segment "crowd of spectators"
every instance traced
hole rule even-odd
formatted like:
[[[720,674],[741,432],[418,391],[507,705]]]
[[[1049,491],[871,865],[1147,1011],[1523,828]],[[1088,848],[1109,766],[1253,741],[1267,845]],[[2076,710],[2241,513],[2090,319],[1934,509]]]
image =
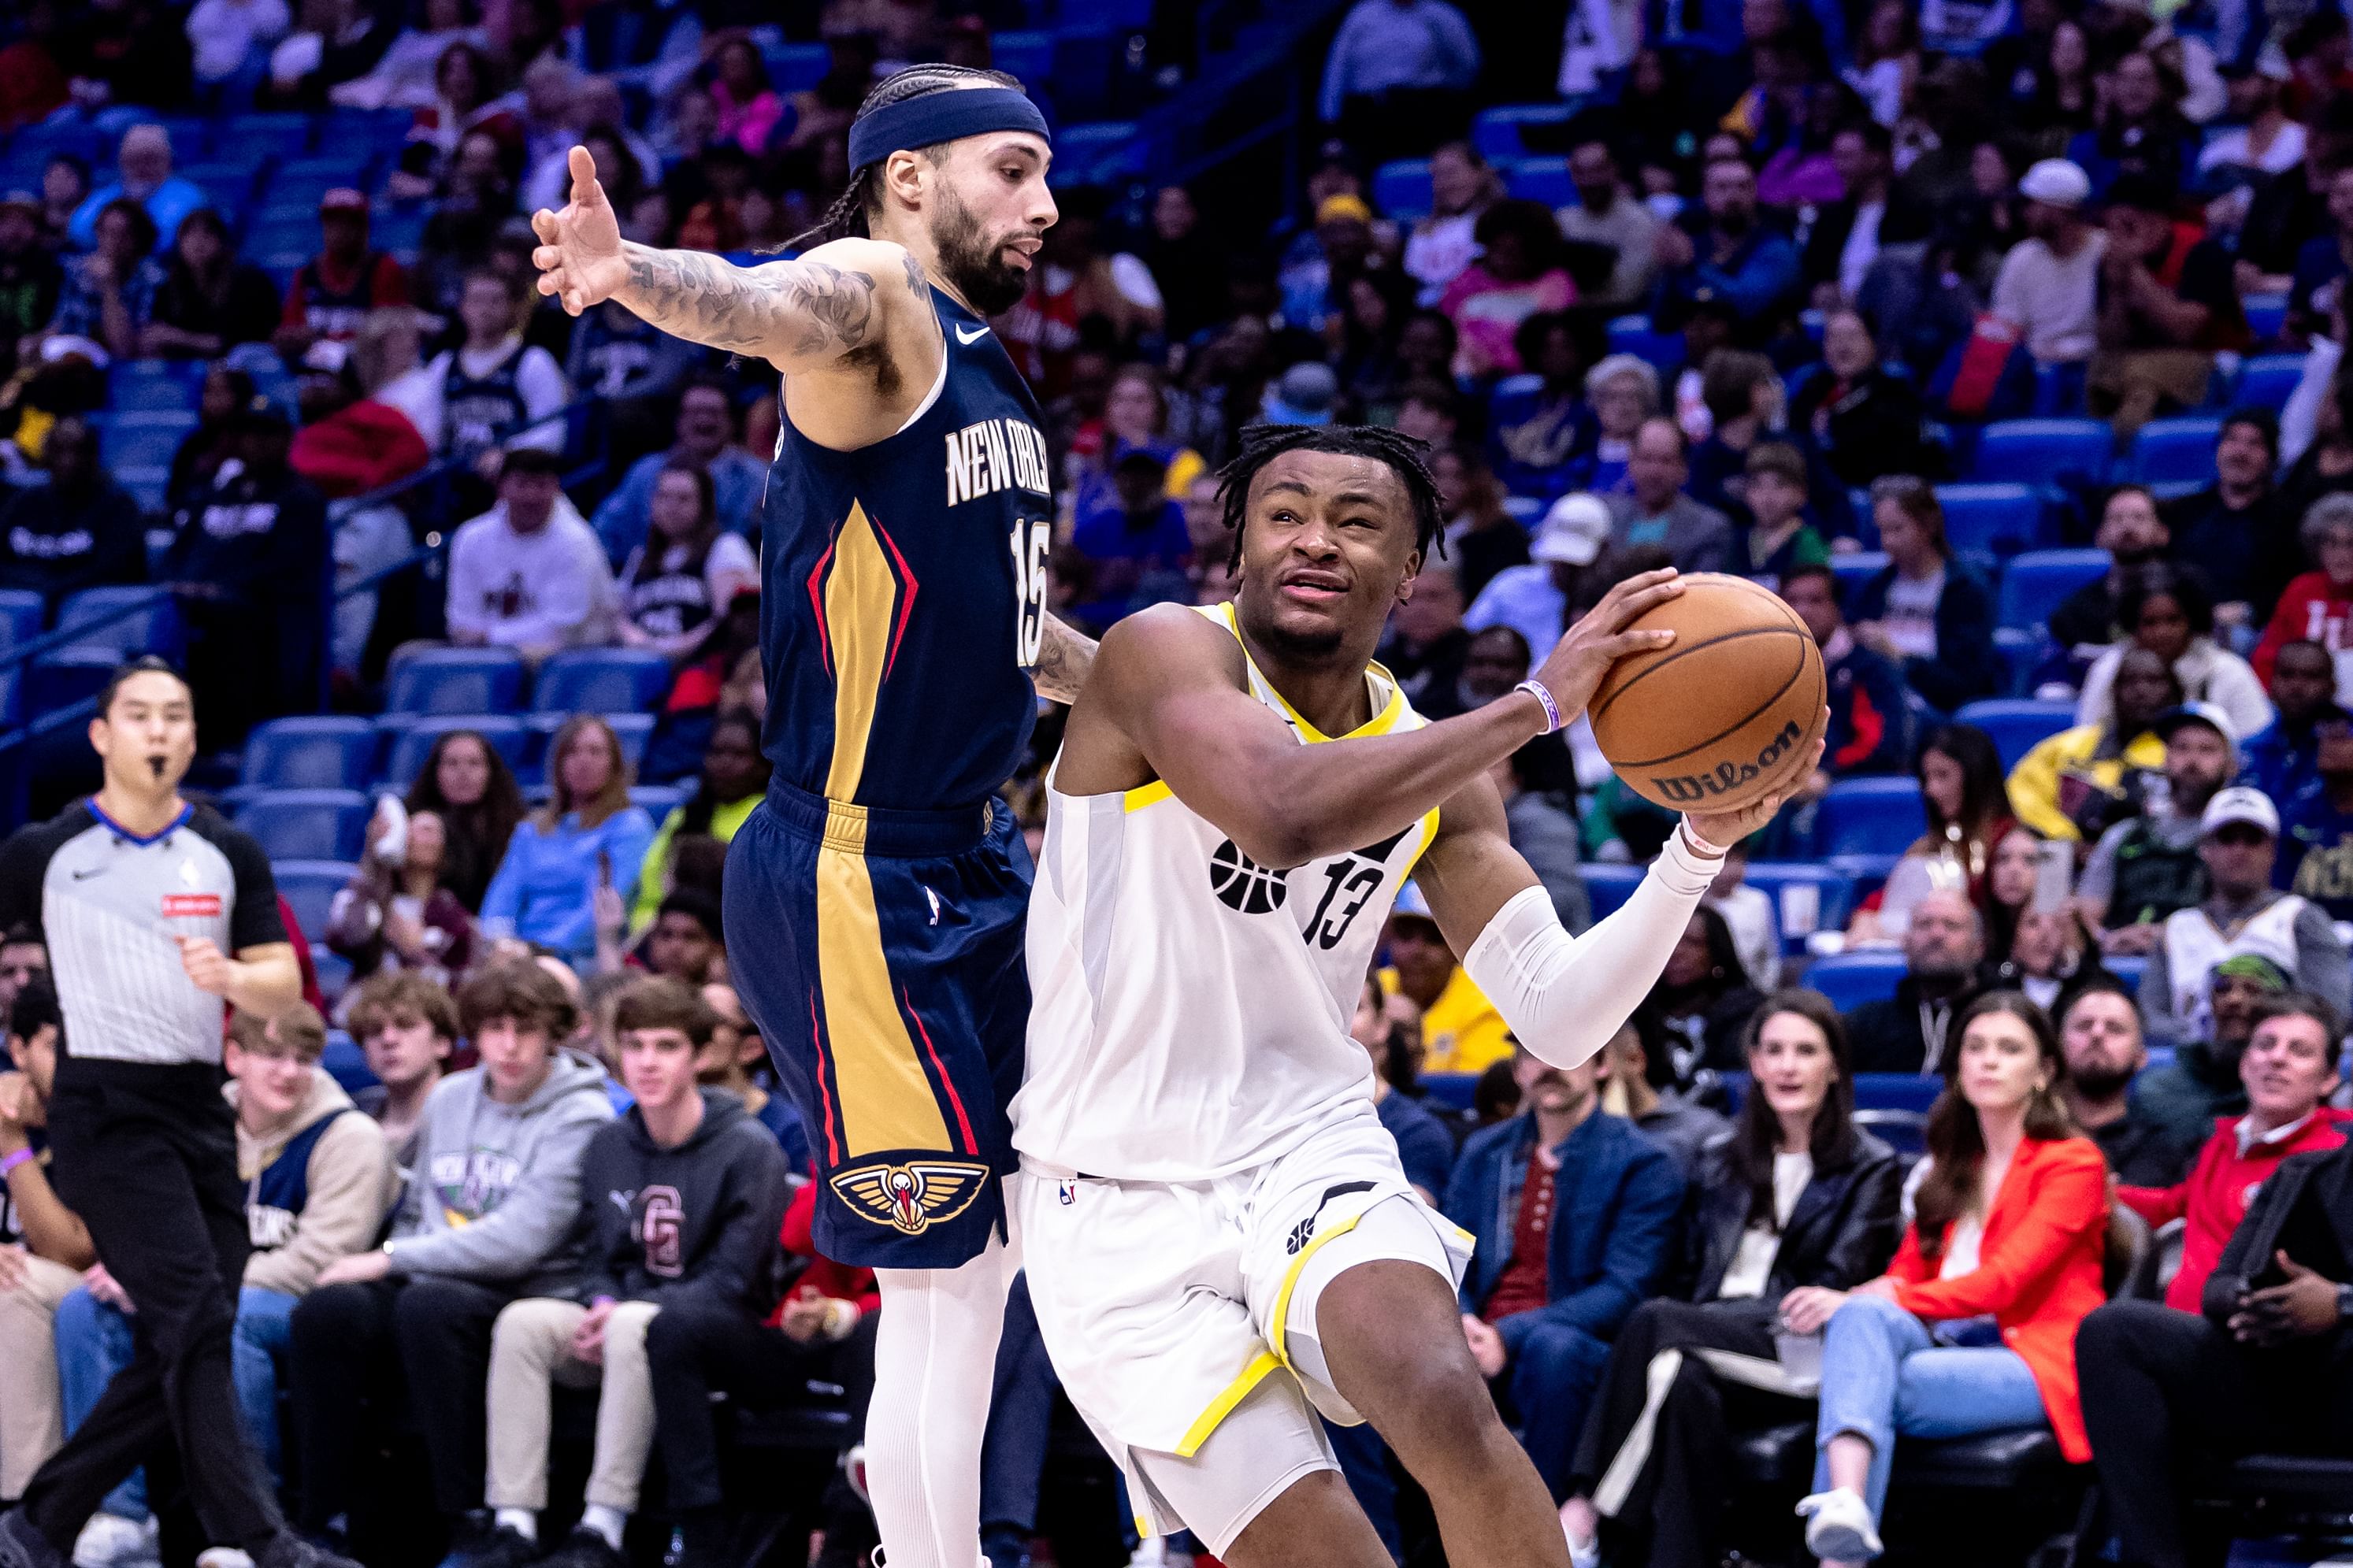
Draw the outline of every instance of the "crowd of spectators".
[[[2346,1399],[2347,1327],[2319,1285],[2348,1276],[2339,1054],[2353,993],[2353,381],[2341,372],[2353,263],[2353,94],[2344,20],[2235,5],[1845,5],[1815,0],[1556,10],[1531,83],[1525,8],[1362,0],[1344,14],[1312,97],[1325,134],[1273,227],[1243,229],[1182,184],[1067,190],[1026,294],[996,330],[1039,394],[1057,478],[1053,608],[1091,631],[1152,603],[1214,603],[1235,591],[1214,472],[1250,423],[1382,422],[1428,441],[1449,524],[1380,656],[1433,719],[1496,700],[1618,580],[1655,565],[1746,574],[1782,595],[1820,647],[1832,711],[1820,770],[1728,867],[1629,1026],[1600,1058],[1564,1072],[1524,1054],[1409,895],[1352,1021],[1414,1184],[1477,1237],[1463,1334],[1555,1494],[1578,1561],[1712,1565],[1737,1542],[1724,1479],[1736,1428],[1819,1416],[1805,1541],[1832,1563],[1878,1555],[1896,1440],[2038,1426],[2100,1478],[2128,1565],[2189,1562],[2174,1474],[2190,1448],[2347,1447],[2299,1407]],[[457,1568],[719,1562],[750,1499],[730,1484],[728,1421],[813,1399],[856,1428],[872,1353],[872,1280],[811,1254],[807,1139],[731,986],[719,912],[725,846],[766,789],[757,645],[760,502],[779,419],[772,374],[663,337],[614,302],[573,320],[531,289],[529,210],[563,199],[565,149],[589,145],[629,238],[735,253],[786,244],[844,184],[848,120],[874,79],[911,58],[989,64],[992,17],[835,0],[786,18],[829,51],[813,86],[779,89],[773,19],[725,5],[100,0],[82,19],[37,3],[0,40],[15,121],[104,128],[108,162],[62,153],[0,205],[0,586],[41,596],[151,582],[170,590],[216,757],[275,716],[369,704],[391,666],[423,646],[649,651],[668,676],[642,750],[596,713],[565,717],[530,789],[491,735],[454,727],[369,822],[356,870],[309,941],[347,963],[351,985],[280,1020],[235,1019],[227,1058],[257,1249],[238,1312],[239,1392],[301,1524],[389,1564],[451,1541]],[[60,1026],[36,942],[0,941],[14,1074],[0,1084],[0,1500],[9,1499],[120,1365],[137,1317],[31,1161]],[[408,114],[398,144],[319,197],[311,253],[274,273],[177,160],[167,120],[250,109]],[[2044,538],[2105,552],[2021,649],[2005,642],[1999,563],[1948,528],[1949,479],[2005,479],[1976,457],[1989,424],[2037,412],[2105,419],[2114,453],[2034,492]],[[1655,854],[1672,820],[1620,785],[1581,724],[1498,769],[1512,837],[1573,929],[1592,920],[1598,877]],[[1913,780],[1924,831],[1820,923],[1745,877],[1749,863],[1807,860],[1840,784]],[[1024,1561],[1051,1426],[1016,1303],[988,1471],[991,1563]],[[202,400],[158,496],[140,497],[110,467],[109,372],[159,359],[204,364]],[[1542,200],[1463,133],[1508,81],[1566,105],[1524,132],[1566,180]],[[126,1568],[176,1547],[166,1485],[110,1497],[80,1568]],[[1341,1456],[1400,1561],[1437,1562],[1428,1512],[1359,1434]],[[2214,412],[2212,458],[2189,482],[2108,484],[2154,419]],[[2179,1262],[2152,1300],[2110,1300],[2129,1229],[2180,1224]],[[2031,692],[2073,713],[2008,763],[1968,705]],[[1879,951],[1903,975],[1843,1013],[1801,984],[1804,964]],[[596,1390],[586,1491],[551,1494],[551,1410]],[[1886,1139],[1856,1121],[1857,1075],[1913,1080],[1935,1108]],[[852,1464],[807,1518],[844,1565],[871,1545]],[[2284,398],[2235,403],[2243,358],[2259,348],[2303,355]],[[1007,797],[1036,834],[1056,721]],[[647,1191],[695,1194],[656,1257]],[[331,597],[424,546],[440,562]]]

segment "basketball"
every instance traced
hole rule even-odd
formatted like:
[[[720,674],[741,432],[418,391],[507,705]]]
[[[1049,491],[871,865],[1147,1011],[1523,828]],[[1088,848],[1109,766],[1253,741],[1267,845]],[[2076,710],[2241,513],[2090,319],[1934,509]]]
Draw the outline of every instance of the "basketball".
[[[1627,629],[1672,629],[1678,636],[1665,649],[1621,658],[1606,674],[1588,706],[1596,742],[1621,780],[1643,798],[1676,811],[1727,812],[1744,808],[1766,793],[1791,752],[1812,747],[1825,728],[1826,677],[1817,644],[1802,621],[1778,595],[1756,583],[1715,573],[1683,575],[1683,593],[1630,622]]]

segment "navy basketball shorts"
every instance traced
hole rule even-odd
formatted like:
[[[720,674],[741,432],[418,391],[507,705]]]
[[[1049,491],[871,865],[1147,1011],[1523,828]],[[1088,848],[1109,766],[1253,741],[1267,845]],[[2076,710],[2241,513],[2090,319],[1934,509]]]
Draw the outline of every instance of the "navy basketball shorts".
[[[1002,1178],[1015,1168],[1007,1109],[1020,1085],[1029,996],[1022,932],[1034,867],[1012,813],[999,799],[952,812],[897,812],[830,802],[777,783],[731,842],[724,879],[724,921],[732,982],[761,1033],[780,1082],[809,1127],[818,1189],[813,1242],[826,1257],[853,1267],[950,1268],[976,1257],[1006,1222]]]

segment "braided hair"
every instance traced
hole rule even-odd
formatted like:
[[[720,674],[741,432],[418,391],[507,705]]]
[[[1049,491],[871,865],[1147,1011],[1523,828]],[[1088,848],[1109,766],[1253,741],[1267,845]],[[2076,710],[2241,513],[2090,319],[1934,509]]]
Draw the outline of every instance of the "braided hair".
[[[920,64],[893,73],[869,91],[857,111],[861,116],[881,107],[939,92],[960,89],[968,83],[980,82],[1025,91],[1018,79],[1003,71],[944,64]],[[881,161],[853,170],[848,185],[822,215],[816,226],[788,241],[785,248],[797,251],[845,237],[871,237],[869,214],[881,206]],[[936,163],[942,156],[942,144],[914,150]]]
[[[1428,443],[1388,427],[1369,426],[1331,426],[1256,425],[1240,432],[1239,453],[1216,474],[1224,523],[1234,538],[1228,569],[1239,569],[1242,555],[1242,531],[1250,485],[1274,458],[1292,451],[1324,452],[1366,458],[1385,464],[1396,473],[1407,491],[1416,519],[1416,548],[1427,555],[1435,542],[1442,554],[1442,504],[1435,479],[1427,465]]]

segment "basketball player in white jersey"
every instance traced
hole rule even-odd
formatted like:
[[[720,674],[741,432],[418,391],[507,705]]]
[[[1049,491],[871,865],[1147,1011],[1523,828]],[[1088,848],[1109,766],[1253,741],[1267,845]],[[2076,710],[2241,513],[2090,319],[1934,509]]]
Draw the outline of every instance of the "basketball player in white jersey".
[[[1039,1327],[1067,1391],[1126,1475],[1140,1528],[1161,1534],[1187,1525],[1233,1568],[1374,1568],[1389,1559],[1340,1477],[1317,1415],[1371,1422],[1430,1495],[1451,1561],[1484,1568],[1567,1564],[1568,1544],[1542,1480],[1504,1426],[1466,1344],[1456,1293],[1471,1239],[1413,1194],[1375,1109],[1365,1053],[1347,1037],[1348,1016],[1389,908],[1409,869],[1464,965],[1532,1052],[1564,1068],[1598,1052],[1651,987],[1730,845],[1766,822],[1813,759],[1794,753],[1767,798],[1739,814],[1688,818],[1622,910],[1574,940],[1509,838],[1489,768],[1581,710],[1614,658],[1670,642],[1672,633],[1623,629],[1681,588],[1671,571],[1642,574],[1613,589],[1519,690],[1472,713],[1426,726],[1371,656],[1391,604],[1406,599],[1440,519],[1419,444],[1388,430],[1285,428],[1254,431],[1223,478],[1227,521],[1239,530],[1240,596],[1213,611],[1156,607],[1124,620],[1105,637],[1050,778],[1050,817],[1027,935],[1034,1000],[1025,1087],[1016,1100],[1014,1199]]]

